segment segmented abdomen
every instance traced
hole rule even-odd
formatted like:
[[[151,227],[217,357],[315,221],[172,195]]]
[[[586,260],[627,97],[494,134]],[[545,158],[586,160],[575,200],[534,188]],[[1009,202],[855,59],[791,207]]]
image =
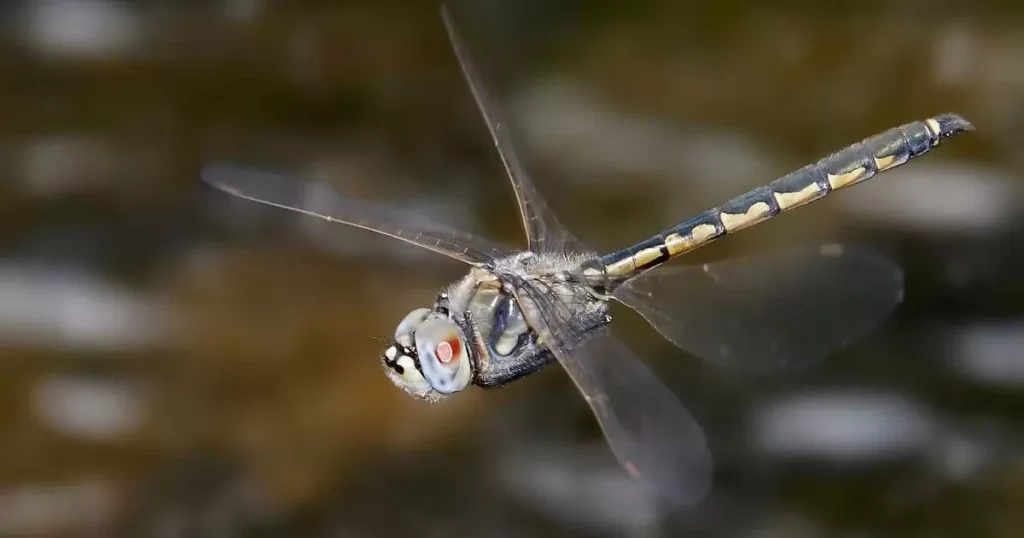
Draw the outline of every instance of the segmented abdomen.
[[[622,281],[711,242],[720,237],[771,219],[781,213],[822,198],[832,192],[864,181],[883,171],[896,167],[927,152],[945,138],[974,129],[969,122],[956,114],[948,114],[896,127],[849,146],[834,154],[735,198],[718,207],[713,208],[626,249],[604,256],[601,260],[608,278],[614,281]]]

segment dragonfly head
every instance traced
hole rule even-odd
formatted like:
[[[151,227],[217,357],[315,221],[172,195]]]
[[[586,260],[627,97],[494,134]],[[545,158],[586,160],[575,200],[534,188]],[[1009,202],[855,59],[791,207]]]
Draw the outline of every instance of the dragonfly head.
[[[464,331],[446,312],[421,307],[409,313],[396,328],[393,342],[384,350],[383,359],[386,374],[397,386],[416,398],[435,400],[466,388],[472,380],[472,369]]]

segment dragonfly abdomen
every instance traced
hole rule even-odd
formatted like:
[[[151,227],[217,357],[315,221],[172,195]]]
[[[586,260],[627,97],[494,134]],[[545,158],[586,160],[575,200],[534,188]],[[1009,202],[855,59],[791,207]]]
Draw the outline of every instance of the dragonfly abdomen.
[[[607,276],[614,280],[622,281],[709,243],[728,233],[733,233],[773,218],[779,214],[822,198],[834,191],[860,183],[883,171],[899,166],[927,152],[945,138],[974,129],[969,122],[956,114],[948,114],[896,127],[849,146],[840,151],[733,199],[715,208],[706,211],[633,246],[602,258]]]

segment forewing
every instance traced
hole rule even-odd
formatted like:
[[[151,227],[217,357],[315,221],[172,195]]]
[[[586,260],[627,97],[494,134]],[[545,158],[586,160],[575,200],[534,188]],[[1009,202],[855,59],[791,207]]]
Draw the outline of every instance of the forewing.
[[[203,180],[221,190],[242,198],[324,219],[349,225],[392,237],[473,265],[481,265],[495,259],[510,255],[513,251],[493,244],[467,233],[449,228],[386,206],[344,197],[324,185],[305,183],[277,174],[246,169],[228,164],[214,164],[204,168],[201,173]]]
[[[529,249],[534,252],[557,253],[584,253],[590,250],[560,223],[541,195],[534,187],[514,148],[508,129],[508,125],[486,90],[479,72],[470,57],[466,46],[457,32],[450,14],[446,7],[442,6],[441,13],[456,56],[479,109],[484,118],[503,164],[515,192],[528,241]]]
[[[882,255],[870,249],[829,245],[810,249],[793,249],[769,256],[741,258],[702,266],[663,266],[629,281],[614,292],[615,297],[638,312],[666,338],[682,349],[715,363],[761,372],[805,368],[828,355],[865,337],[890,315],[903,299],[903,276],[900,267]]]

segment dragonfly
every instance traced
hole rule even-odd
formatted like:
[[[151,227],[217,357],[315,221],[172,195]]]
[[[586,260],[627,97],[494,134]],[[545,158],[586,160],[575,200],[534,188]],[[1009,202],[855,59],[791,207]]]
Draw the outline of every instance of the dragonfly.
[[[303,183],[286,176],[225,163],[209,163],[200,174],[205,182],[238,197],[371,231],[459,260],[469,266],[467,275],[439,291],[430,307],[415,309],[401,320],[379,359],[389,380],[414,398],[437,402],[470,387],[497,388],[557,362],[590,407],[615,458],[627,472],[664,501],[691,506],[707,495],[713,480],[713,464],[704,431],[675,393],[610,329],[610,306],[615,301],[640,314],[658,333],[681,349],[715,364],[765,371],[806,367],[871,333],[902,301],[903,275],[899,266],[873,249],[834,245],[786,248],[771,254],[730,259],[709,264],[680,265],[667,263],[704,245],[861,182],[922,155],[947,138],[974,128],[958,114],[945,114],[891,128],[666,229],[623,250],[600,256],[562,225],[531,180],[516,153],[505,120],[487,92],[447,9],[440,10],[451,45],[514,191],[527,242],[527,249],[511,248],[379,203],[353,199],[333,190],[311,192]]]

